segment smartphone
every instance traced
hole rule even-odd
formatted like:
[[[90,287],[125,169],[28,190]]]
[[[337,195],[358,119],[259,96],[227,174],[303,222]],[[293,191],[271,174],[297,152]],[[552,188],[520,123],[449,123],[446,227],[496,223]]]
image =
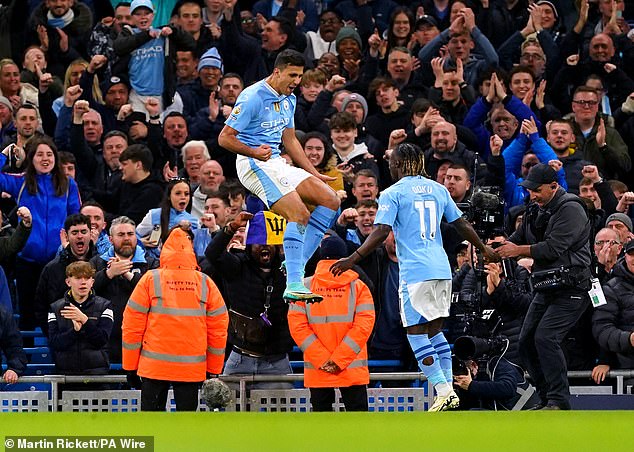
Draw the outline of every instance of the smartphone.
[[[161,236],[161,229],[160,225],[154,225],[153,229],[149,237],[149,242],[154,244],[158,244],[159,241]]]

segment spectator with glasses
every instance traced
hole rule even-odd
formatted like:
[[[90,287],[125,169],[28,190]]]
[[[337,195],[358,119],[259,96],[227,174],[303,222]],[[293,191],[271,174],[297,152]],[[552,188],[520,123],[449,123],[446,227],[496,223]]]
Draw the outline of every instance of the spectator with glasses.
[[[579,86],[574,93],[572,103],[572,110],[574,115],[573,128],[577,145],[576,149],[584,158],[597,166],[601,174],[607,179],[620,179],[631,170],[631,159],[628,152],[628,148],[617,130],[607,125],[603,118],[598,112],[599,96],[594,89],[586,86]]]
[[[592,268],[595,275],[603,284],[610,279],[612,271],[617,263],[618,258],[623,248],[623,245],[616,230],[606,227],[598,231],[594,239]]]

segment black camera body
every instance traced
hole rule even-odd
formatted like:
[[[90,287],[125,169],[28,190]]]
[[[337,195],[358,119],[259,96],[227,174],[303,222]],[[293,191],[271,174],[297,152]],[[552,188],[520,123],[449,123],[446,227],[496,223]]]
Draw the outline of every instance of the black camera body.
[[[504,232],[504,210],[505,202],[501,188],[496,186],[477,186],[474,190],[468,202],[464,203],[457,203],[458,207],[464,212],[466,218],[473,226],[475,230],[481,238],[486,239]]]

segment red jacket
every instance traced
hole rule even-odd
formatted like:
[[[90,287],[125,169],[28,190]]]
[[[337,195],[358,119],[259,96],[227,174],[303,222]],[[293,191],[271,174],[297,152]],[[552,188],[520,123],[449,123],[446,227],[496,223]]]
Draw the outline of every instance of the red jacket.
[[[336,278],[328,271],[334,260],[323,260],[318,263],[315,275],[309,279],[311,291],[324,297],[320,303],[308,304],[302,302],[290,303],[288,317],[291,334],[304,354],[304,386],[309,387],[345,387],[369,383],[369,371],[367,365],[367,342],[372,331],[375,318],[373,298],[368,287],[358,279],[358,274],[350,269]],[[319,368],[329,360],[334,362],[343,370],[336,374],[325,372]]]
[[[175,229],[164,243],[160,258],[160,269],[149,271],[143,275],[133,292],[124,311],[122,330],[123,347],[122,352],[124,370],[137,370],[140,376],[160,380],[190,382],[205,381],[206,372],[218,374],[222,372],[228,325],[228,313],[221,294],[210,278],[197,270],[196,259],[191,242],[182,229]]]

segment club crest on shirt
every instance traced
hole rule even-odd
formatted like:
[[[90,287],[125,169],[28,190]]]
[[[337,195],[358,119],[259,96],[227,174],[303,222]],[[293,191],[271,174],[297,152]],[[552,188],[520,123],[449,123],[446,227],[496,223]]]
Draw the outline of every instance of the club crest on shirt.
[[[283,177],[279,179],[280,184],[285,187],[288,187],[290,185],[288,179],[285,177]]]
[[[287,111],[289,110],[290,106],[288,101],[286,100],[284,100],[283,103],[283,108]]]

